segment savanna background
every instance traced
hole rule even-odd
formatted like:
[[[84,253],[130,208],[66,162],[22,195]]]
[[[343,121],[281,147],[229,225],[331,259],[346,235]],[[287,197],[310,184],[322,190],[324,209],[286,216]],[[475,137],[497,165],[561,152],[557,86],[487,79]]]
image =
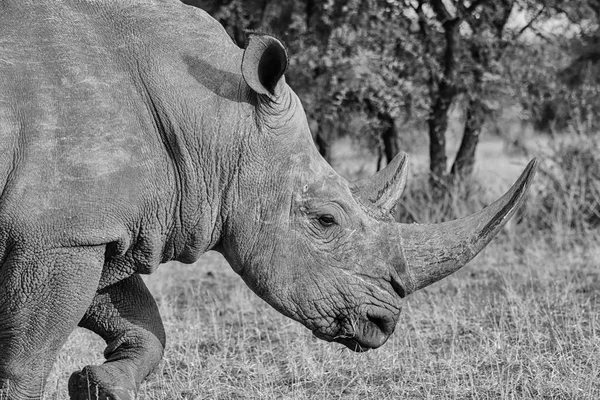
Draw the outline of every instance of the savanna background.
[[[361,354],[315,339],[306,328],[278,314],[249,291],[218,254],[210,252],[193,265],[167,264],[145,279],[159,305],[169,339],[163,363],[141,388],[142,399],[600,399],[600,143],[598,116],[600,109],[600,3],[594,0],[184,0],[205,9],[221,22],[238,45],[243,46],[246,29],[271,32],[286,42],[291,59],[286,79],[301,97],[320,153],[346,178],[355,179],[375,172],[400,150],[411,155],[410,180],[396,214],[398,221],[426,223],[453,219],[480,210],[508,188],[531,157],[539,157],[540,168],[524,208],[480,255],[456,274],[405,299],[403,312],[394,335],[381,349]],[[103,342],[85,330],[74,331],[53,369],[46,394],[47,399],[65,399],[69,373],[91,363],[102,363]]]

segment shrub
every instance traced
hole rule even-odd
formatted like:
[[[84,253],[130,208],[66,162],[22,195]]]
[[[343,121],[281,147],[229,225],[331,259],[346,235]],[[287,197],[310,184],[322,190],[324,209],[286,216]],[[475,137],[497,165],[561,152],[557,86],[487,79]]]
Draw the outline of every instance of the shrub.
[[[600,225],[600,142],[597,137],[589,136],[574,136],[555,141],[545,155],[542,156],[541,164],[532,195],[528,220],[533,228],[546,232],[550,231],[556,234],[567,231],[578,235],[584,235]]]
[[[403,197],[399,203],[395,213],[395,220],[406,223],[437,223],[463,217],[480,210],[490,203],[494,199],[489,199],[482,185],[474,178],[466,179],[446,185],[442,194],[434,193],[429,182],[429,174],[425,173],[409,179]]]

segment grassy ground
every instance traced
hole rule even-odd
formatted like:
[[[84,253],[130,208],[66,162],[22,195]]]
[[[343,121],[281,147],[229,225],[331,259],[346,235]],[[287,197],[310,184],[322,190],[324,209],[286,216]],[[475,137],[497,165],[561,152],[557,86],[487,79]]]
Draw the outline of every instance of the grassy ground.
[[[318,341],[302,326],[280,315],[250,292],[219,255],[211,252],[194,265],[168,264],[146,279],[158,302],[167,332],[168,342],[165,357],[159,368],[141,388],[140,399],[552,399],[599,399],[600,392],[600,238],[589,238],[576,245],[555,246],[544,240],[506,229],[471,263],[456,274],[405,299],[403,312],[394,335],[382,348],[362,354],[353,353],[338,345]],[[71,372],[90,363],[102,363],[103,343],[87,331],[76,330],[61,353],[48,383],[47,398],[66,399],[66,382]]]
[[[467,267],[448,279],[407,298],[396,332],[383,348],[363,354],[352,353],[338,345],[318,341],[304,328],[280,315],[250,292],[217,253],[208,253],[194,266],[166,265],[147,280],[160,305],[168,336],[168,345],[164,360],[157,371],[142,388],[142,399],[416,399],[540,399],[600,399],[600,286],[599,249],[574,248],[569,251],[552,251],[543,244],[522,249],[507,236],[496,241]],[[50,381],[49,397],[66,398],[66,381],[70,372],[88,363],[101,362],[102,343],[82,329],[74,333],[61,353]]]

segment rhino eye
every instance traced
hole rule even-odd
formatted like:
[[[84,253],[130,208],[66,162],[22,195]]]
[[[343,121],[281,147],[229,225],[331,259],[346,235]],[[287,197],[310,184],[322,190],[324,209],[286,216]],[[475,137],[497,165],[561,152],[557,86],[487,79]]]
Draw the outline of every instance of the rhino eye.
[[[329,227],[335,224],[335,220],[333,216],[329,214],[324,214],[320,216],[319,216],[318,220],[320,224],[324,227]]]

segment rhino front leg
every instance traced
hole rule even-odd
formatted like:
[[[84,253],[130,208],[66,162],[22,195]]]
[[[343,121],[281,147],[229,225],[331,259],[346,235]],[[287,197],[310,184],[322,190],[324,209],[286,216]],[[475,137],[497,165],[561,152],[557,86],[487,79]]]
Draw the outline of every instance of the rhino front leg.
[[[57,353],[84,313],[91,301],[99,283],[104,257],[104,247],[61,248],[41,250],[39,244],[34,249],[23,246],[10,253],[0,268],[0,400],[42,399],[45,381],[55,359]]]
[[[135,398],[140,384],[153,370],[162,358],[165,341],[165,333],[156,303],[139,275],[135,274],[127,279],[109,286],[99,291],[79,325],[93,331],[102,337],[107,344],[104,354],[107,361],[102,366],[87,366],[81,371],[73,373],[69,381],[69,395],[73,400],[94,399],[128,400]]]

